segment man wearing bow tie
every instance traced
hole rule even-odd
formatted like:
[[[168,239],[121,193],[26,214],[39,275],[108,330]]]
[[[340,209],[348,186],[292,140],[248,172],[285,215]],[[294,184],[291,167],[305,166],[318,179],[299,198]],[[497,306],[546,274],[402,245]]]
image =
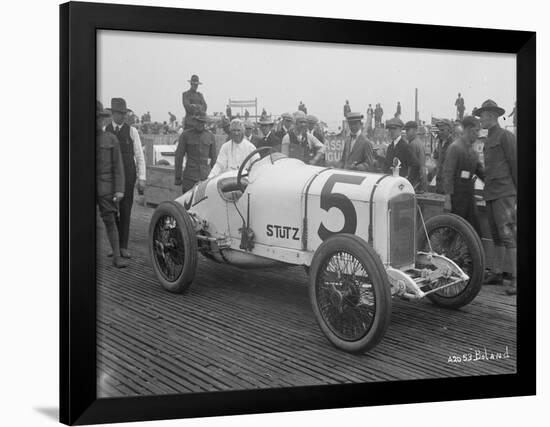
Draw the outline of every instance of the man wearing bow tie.
[[[112,98],[111,102],[112,122],[106,127],[106,131],[116,136],[119,142],[124,168],[125,187],[124,196],[119,205],[119,213],[117,219],[117,224],[119,232],[120,248],[120,253],[123,258],[131,258],[128,248],[129,232],[131,211],[133,204],[134,189],[136,181],[136,174],[138,179],[138,188],[141,193],[145,186],[146,172],[144,156],[140,138],[137,129],[125,123],[125,117],[128,111],[126,105],[126,101],[122,98]]]
[[[351,112],[346,117],[350,131],[350,135],[346,138],[342,157],[338,165],[339,168],[351,170],[366,171],[374,171],[374,160],[373,145],[362,133],[362,122],[363,116],[361,113]]]

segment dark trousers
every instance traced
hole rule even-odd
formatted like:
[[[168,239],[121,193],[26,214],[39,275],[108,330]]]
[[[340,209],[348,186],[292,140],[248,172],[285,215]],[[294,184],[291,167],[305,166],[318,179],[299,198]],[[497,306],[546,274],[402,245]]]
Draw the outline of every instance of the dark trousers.
[[[117,226],[119,233],[120,248],[124,249],[128,248],[129,233],[131,212],[133,204],[135,181],[136,183],[136,175],[129,176],[125,176],[125,190],[123,199],[119,203],[119,212],[117,218]]]
[[[474,182],[471,180],[455,180],[454,192],[451,196],[451,213],[461,216],[469,222],[475,230],[481,239],[481,229],[478,211],[474,191]]]
[[[184,194],[188,191],[192,189],[193,187],[198,181],[188,178],[184,177],[183,179],[182,177],[182,194]]]

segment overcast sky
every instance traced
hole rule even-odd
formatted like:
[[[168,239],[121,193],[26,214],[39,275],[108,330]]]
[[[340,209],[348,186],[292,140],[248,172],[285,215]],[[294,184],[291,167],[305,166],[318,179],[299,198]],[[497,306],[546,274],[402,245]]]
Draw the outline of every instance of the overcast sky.
[[[431,116],[455,118],[454,104],[458,91],[464,96],[467,113],[487,99],[493,99],[506,110],[506,116],[511,112],[516,98],[516,55],[378,47],[230,38],[109,31],[99,31],[98,36],[98,98],[108,107],[111,97],[124,97],[129,107],[139,115],[150,110],[153,122],[168,120],[168,110],[177,115],[179,121],[184,114],[180,93],[188,89],[190,76],[196,73],[204,84],[199,87],[208,105],[208,114],[224,111],[228,100],[258,99],[258,114],[263,107],[272,115],[295,111],[300,100],[306,104],[308,111],[327,123],[331,129],[336,129],[343,118],[343,104],[348,98],[352,110],[365,114],[368,104],[382,103],[385,120],[394,115],[398,100],[402,105],[403,121],[414,119],[414,89],[418,87],[420,119],[429,121]]]

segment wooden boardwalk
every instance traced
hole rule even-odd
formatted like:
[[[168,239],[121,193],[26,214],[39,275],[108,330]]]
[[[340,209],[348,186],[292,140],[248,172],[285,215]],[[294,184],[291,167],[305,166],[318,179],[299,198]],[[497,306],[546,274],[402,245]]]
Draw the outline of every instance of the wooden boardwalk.
[[[153,210],[136,204],[134,208],[130,247],[133,257],[129,268],[119,270],[112,267],[107,257],[108,245],[102,223],[98,221],[98,396],[105,397],[248,389],[377,381],[513,373],[516,368],[516,298],[505,295],[502,288],[486,286],[471,304],[458,311],[440,309],[428,301],[409,302],[394,298],[391,323],[385,337],[375,349],[364,355],[352,355],[333,348],[317,326],[309,302],[306,276],[302,268],[248,271],[214,263],[201,257],[194,283],[186,294],[176,295],[164,291],[157,282],[151,267],[147,251],[147,237],[149,220]],[[497,360],[474,360],[482,354],[504,353],[508,357]],[[450,363],[448,357],[459,356],[471,352],[472,361]]]

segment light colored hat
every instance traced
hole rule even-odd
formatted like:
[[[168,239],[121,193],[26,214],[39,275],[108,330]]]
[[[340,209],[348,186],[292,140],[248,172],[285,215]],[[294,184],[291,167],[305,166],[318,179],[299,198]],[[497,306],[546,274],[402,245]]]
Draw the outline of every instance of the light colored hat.
[[[229,128],[230,132],[232,130],[240,130],[244,132],[244,127],[243,122],[239,119],[233,119],[230,123]]]
[[[346,115],[346,119],[348,122],[353,121],[361,121],[364,117],[361,113],[357,112],[351,112]]]
[[[293,120],[293,116],[290,113],[286,112],[282,114],[281,117],[284,121],[285,119],[288,120]]]
[[[307,122],[310,123],[318,123],[318,118],[316,116],[312,115],[307,115],[306,118]]]
[[[254,129],[255,127],[253,123],[249,120],[245,120],[244,125],[245,129]]]
[[[404,126],[404,124],[401,119],[397,118],[393,118],[389,120],[387,120],[386,124],[386,128],[403,128]]]

